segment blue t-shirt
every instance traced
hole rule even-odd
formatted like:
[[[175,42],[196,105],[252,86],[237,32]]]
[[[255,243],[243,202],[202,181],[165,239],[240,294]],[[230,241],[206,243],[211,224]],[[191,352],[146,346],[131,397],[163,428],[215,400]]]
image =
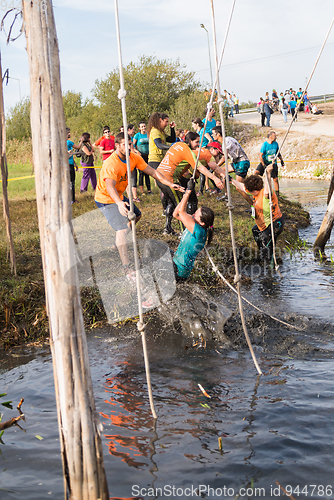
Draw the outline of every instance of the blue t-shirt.
[[[297,104],[298,103],[294,100],[291,100],[289,104],[291,109],[292,107],[293,109],[296,108]]]
[[[73,149],[74,142],[70,140],[67,140],[67,150],[69,151]],[[69,163],[70,165],[74,165],[73,153],[69,158]]]
[[[212,135],[212,130],[216,125],[216,120],[214,119],[213,118],[210,122],[208,119],[206,127],[206,131],[211,135]],[[205,123],[205,119],[204,118],[203,123]]]
[[[276,154],[279,149],[279,145],[278,145],[277,141],[275,141],[271,144],[270,145],[267,141],[263,143],[263,144],[260,151],[263,155],[263,158],[265,165],[269,165],[272,161]],[[276,160],[275,163],[276,165]]]
[[[203,140],[202,147],[206,147],[209,142],[210,142],[214,139],[211,138],[211,141],[210,141],[204,136]],[[199,131],[200,140],[201,142],[204,132],[204,128],[205,127],[201,128],[200,133]],[[209,133],[210,137],[211,135],[211,131],[207,129],[206,128],[206,133]]]
[[[207,230],[200,225],[195,222],[194,232],[192,233],[187,229],[185,229],[182,235],[179,245],[175,254],[173,260],[177,267],[179,277],[186,278],[190,275],[193,268],[195,260],[198,254],[204,247],[206,242],[207,234]]]
[[[135,146],[138,151],[144,154],[149,154],[149,140],[147,134],[136,133],[133,139],[136,140],[136,146]]]

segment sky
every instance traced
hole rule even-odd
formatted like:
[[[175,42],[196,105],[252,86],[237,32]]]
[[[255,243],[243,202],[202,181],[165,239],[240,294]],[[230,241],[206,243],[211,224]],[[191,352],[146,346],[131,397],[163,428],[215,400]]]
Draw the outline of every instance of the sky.
[[[304,87],[313,67],[334,15],[334,0],[280,0],[276,3],[265,0],[236,0],[235,6],[220,73],[221,88],[237,94],[241,102],[256,101],[268,91]],[[195,72],[195,78],[211,89],[211,82],[208,35],[214,81],[215,77],[212,13],[210,0],[119,0],[119,11],[123,65],[137,61],[141,55],[154,56],[160,59],[180,60],[189,70]],[[105,79],[108,73],[118,66],[118,53],[115,22],[115,6],[113,0],[54,0],[53,4],[60,54],[62,91],[82,92],[83,98],[92,97],[91,92],[97,79]],[[8,67],[11,79],[4,89],[5,108],[7,112],[23,97],[29,96],[29,69],[24,35],[7,46],[5,33],[0,32],[0,44],[3,74]],[[334,31],[333,27],[309,87],[309,96],[334,92]],[[233,0],[214,0],[218,53],[220,58]],[[12,3],[18,6],[19,0],[1,1],[1,18]],[[201,28],[203,23],[208,32]]]

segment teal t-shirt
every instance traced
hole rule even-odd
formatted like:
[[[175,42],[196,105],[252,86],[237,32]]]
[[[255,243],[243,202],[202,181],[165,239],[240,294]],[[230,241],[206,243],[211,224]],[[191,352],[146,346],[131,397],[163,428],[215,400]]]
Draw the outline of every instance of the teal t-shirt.
[[[277,141],[275,141],[271,144],[270,145],[267,141],[263,143],[263,144],[260,151],[263,155],[263,158],[265,165],[269,165],[271,163],[279,149],[279,145],[278,145]]]
[[[144,154],[149,154],[149,140],[147,134],[136,133],[133,139],[136,140],[136,147],[138,151]]]
[[[193,268],[195,260],[198,254],[204,247],[206,242],[207,234],[207,230],[200,225],[196,223],[194,228],[194,232],[192,233],[186,228],[183,233],[181,238],[180,243],[174,256],[173,260],[177,267],[178,271],[178,276],[182,278],[186,278],[190,275]]]

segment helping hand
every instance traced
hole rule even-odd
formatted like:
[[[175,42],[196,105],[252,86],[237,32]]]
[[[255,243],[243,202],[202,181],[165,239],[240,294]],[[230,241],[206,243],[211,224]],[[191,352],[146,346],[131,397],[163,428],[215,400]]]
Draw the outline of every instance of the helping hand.
[[[170,185],[171,189],[177,190],[183,193],[185,192],[185,188],[180,185],[176,183],[174,183]]]
[[[195,189],[195,180],[192,178],[191,177],[187,183],[187,190],[192,191]]]

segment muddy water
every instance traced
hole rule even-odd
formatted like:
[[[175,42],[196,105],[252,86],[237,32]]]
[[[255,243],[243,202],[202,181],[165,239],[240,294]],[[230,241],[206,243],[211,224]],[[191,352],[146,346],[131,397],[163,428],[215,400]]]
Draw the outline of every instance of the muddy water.
[[[332,416],[334,400],[334,329],[332,320],[333,272],[329,264],[315,262],[308,247],[292,256],[287,255],[281,267],[282,277],[260,275],[253,286],[245,289],[245,294],[263,308],[301,328],[302,332],[293,331],[247,308],[248,326],[264,376],[258,378],[245,344],[237,313],[224,328],[230,343],[217,342],[204,349],[192,348],[186,337],[155,316],[148,325],[148,341],[154,397],[159,418],[153,429],[150,415],[140,343],[134,326],[87,333],[96,402],[104,426],[103,437],[105,464],[111,497],[141,496],[145,498],[224,498],[272,498],[283,495],[276,482],[280,483],[295,498],[334,498],[333,465],[334,425]],[[19,428],[7,429],[3,436],[4,445],[0,445],[0,499],[33,499],[62,498],[63,488],[51,359],[47,349],[18,349],[2,356],[0,367],[1,392],[5,391],[15,403],[25,396],[23,408],[26,418]],[[282,191],[310,206],[313,224],[322,219],[326,189],[324,184],[282,181]],[[300,237],[312,242],[318,229],[312,225],[301,232]],[[236,304],[233,298],[224,293],[220,299],[235,311]],[[4,418],[10,417],[16,412],[3,408]],[[197,384],[203,386],[211,398],[204,397]],[[221,438],[222,450],[217,439]]]

